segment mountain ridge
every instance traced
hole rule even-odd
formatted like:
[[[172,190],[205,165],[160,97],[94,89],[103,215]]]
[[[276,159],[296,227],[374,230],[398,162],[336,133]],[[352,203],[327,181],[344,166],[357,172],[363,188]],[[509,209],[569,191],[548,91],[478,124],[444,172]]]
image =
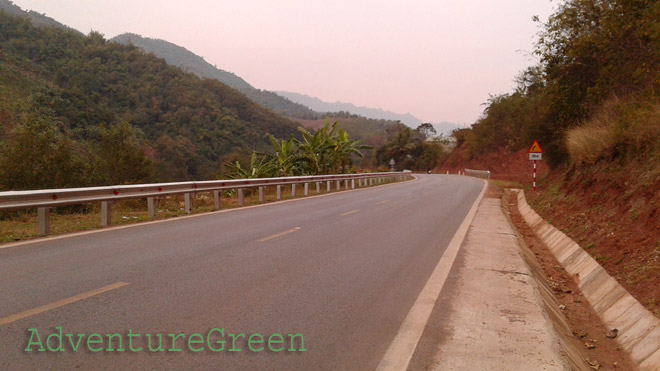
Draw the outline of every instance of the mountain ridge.
[[[330,103],[309,95],[299,93],[284,91],[275,91],[275,93],[297,103],[302,104],[317,112],[346,112],[370,118],[390,120],[395,121],[399,121],[410,126],[415,127],[423,123],[421,120],[409,113],[404,114],[400,114],[385,110],[381,108],[374,108],[357,106],[351,103],[339,102]]]
[[[304,118],[317,118],[318,114],[305,106],[294,102],[286,98],[269,91],[255,88],[242,78],[234,73],[223,70],[207,62],[204,58],[181,46],[165,40],[146,37],[133,33],[125,33],[114,37],[110,41],[125,45],[132,45],[165,60],[168,64],[178,67],[187,72],[191,72],[201,78],[215,79],[237,90],[258,104],[279,114],[286,116],[292,116]]]

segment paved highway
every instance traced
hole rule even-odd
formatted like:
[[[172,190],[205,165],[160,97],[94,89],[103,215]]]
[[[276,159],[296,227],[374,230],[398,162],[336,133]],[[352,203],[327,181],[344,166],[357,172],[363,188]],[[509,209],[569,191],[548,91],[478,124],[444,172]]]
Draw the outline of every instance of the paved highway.
[[[412,181],[250,208],[244,208],[0,249],[0,369],[164,369],[376,369],[425,283],[483,187],[483,182],[472,178],[440,175],[423,175]],[[46,344],[48,334],[59,333],[59,325],[63,331],[62,351],[50,352]],[[146,334],[151,334],[152,347],[157,348],[157,334],[162,334],[164,352],[149,352]],[[51,336],[50,348],[59,349],[58,336]],[[232,346],[232,334],[247,334]],[[302,334],[304,344],[294,335],[292,345],[287,334]],[[214,328],[223,329],[224,337],[217,331],[208,332]],[[109,339],[105,334],[120,334]]]

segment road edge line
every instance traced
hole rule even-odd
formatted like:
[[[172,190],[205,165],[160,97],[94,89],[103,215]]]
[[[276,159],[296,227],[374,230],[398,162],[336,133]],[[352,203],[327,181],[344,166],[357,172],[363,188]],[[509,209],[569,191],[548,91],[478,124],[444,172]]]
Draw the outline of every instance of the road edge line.
[[[482,189],[465,218],[457,230],[446,249],[407,315],[394,338],[377,367],[377,371],[397,371],[406,370],[412,357],[440,293],[444,285],[478,208],[489,183],[485,179]]]

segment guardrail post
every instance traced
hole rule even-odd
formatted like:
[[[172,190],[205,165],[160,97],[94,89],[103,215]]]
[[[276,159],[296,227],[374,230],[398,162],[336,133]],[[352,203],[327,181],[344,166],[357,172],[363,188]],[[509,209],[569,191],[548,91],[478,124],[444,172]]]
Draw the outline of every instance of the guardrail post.
[[[111,225],[111,212],[112,202],[110,201],[102,201],[101,204],[101,223],[102,227],[106,227]]]
[[[296,184],[292,184],[291,187],[291,196],[294,197],[296,196]]]
[[[277,192],[276,196],[277,200],[281,200],[281,185],[277,185],[276,188],[276,194]]]
[[[151,219],[155,219],[156,215],[155,202],[155,197],[149,197],[147,198],[148,208],[148,217]]]
[[[327,181],[327,190],[325,191],[330,192],[331,190],[331,181]]]
[[[185,193],[184,196],[184,205],[185,213],[187,214],[191,214],[192,212],[193,207],[192,202],[192,194],[190,193]]]
[[[351,189],[355,189],[355,179],[351,179]]]
[[[339,180],[336,181],[336,187],[337,185],[336,189],[339,190],[341,189],[341,181]]]
[[[238,188],[238,202],[240,207],[244,206],[244,193],[243,188]]]
[[[221,208],[221,191],[219,190],[215,190],[213,191],[214,201],[214,205],[216,210],[220,210]]]
[[[308,196],[309,190],[309,183],[304,183],[304,196]]]
[[[319,194],[320,194],[320,182],[316,182],[316,193]]]
[[[264,201],[264,188],[265,187],[261,186],[259,188],[259,200],[262,204]]]
[[[37,227],[38,235],[42,236],[50,233],[50,227],[49,208],[45,207],[38,208],[37,223]]]

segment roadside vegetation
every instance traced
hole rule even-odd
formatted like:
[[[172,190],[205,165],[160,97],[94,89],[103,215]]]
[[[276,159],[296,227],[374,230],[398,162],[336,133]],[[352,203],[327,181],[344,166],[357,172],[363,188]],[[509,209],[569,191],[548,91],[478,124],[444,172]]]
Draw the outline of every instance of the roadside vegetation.
[[[338,126],[336,121],[332,126],[327,119],[324,126],[312,133],[303,128],[298,128],[302,139],[295,139],[293,135],[287,140],[279,141],[271,136],[270,140],[272,153],[253,153],[247,166],[241,165],[239,161],[226,165],[230,170],[230,178],[256,178],[335,174],[353,173],[357,172],[352,161],[352,156],[363,157],[362,150],[371,149],[371,147],[361,144],[360,140],[349,140],[347,132]]]
[[[284,138],[297,134],[297,124],[258,105],[239,92],[213,79],[203,80],[137,48],[107,41],[100,33],[92,32],[87,36],[57,27],[35,27],[26,19],[0,12],[0,190],[91,186],[138,182],[180,181],[196,179],[208,179],[222,175],[223,165],[237,158],[248,157],[253,150],[265,151],[270,147],[269,136]]]
[[[540,215],[573,238],[648,309],[660,316],[660,254],[660,118],[660,1],[613,1],[567,0],[560,3],[547,23],[541,24],[534,53],[539,63],[518,74],[515,92],[490,97],[482,116],[470,129],[462,129],[455,132],[458,148],[440,165],[448,168],[451,164],[468,167],[474,164],[501,170],[502,179],[516,180],[531,188],[531,165],[526,158],[526,150],[536,138],[545,151],[542,170],[537,192],[527,191],[528,200]],[[515,158],[506,169],[492,162],[492,158]]]

